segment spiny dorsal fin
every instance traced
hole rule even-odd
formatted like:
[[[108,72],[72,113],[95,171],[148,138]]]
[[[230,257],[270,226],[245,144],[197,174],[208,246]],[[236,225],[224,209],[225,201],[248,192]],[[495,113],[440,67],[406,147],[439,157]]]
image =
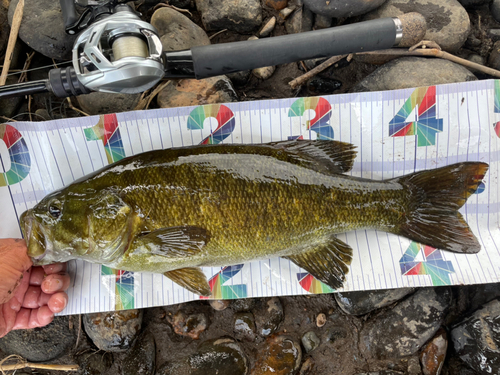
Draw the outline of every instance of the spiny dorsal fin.
[[[351,170],[356,156],[355,146],[349,143],[331,140],[295,140],[291,141],[286,141],[270,143],[273,148],[280,149],[297,157],[310,168],[323,173],[335,174],[339,174],[347,172]]]
[[[298,266],[303,268],[320,281],[335,289],[341,288],[345,280],[345,276],[349,271],[348,266],[351,262],[353,253],[351,247],[335,237],[331,236],[324,241],[299,254],[284,257],[294,262]]]
[[[207,297],[211,295],[211,290],[208,282],[206,277],[201,268],[197,267],[193,267],[189,268],[184,268],[166,272],[163,274],[177,284],[195,294]]]

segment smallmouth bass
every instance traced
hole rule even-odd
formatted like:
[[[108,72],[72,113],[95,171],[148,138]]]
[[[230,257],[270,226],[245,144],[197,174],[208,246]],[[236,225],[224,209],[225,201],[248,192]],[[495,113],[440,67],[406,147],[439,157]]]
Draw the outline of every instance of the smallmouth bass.
[[[21,224],[30,255],[36,265],[80,259],[122,270],[161,273],[192,292],[206,296],[212,294],[201,266],[222,266],[279,256],[290,260],[333,288],[342,287],[352,257],[351,247],[333,235],[358,229],[375,229],[399,235],[429,246],[461,253],[477,253],[481,246],[458,210],[475,191],[488,169],[488,165],[480,162],[465,162],[382,181],[378,181],[342,175],[352,168],[356,153],[352,144],[335,141],[308,141],[302,140],[256,145],[209,145],[153,151],[133,156],[107,166],[42,199],[36,206],[21,215]]]

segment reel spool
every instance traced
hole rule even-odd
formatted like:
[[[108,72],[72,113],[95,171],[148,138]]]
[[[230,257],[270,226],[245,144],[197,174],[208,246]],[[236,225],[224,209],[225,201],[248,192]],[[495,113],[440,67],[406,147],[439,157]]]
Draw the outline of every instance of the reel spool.
[[[78,81],[88,89],[94,91],[121,93],[140,93],[154,86],[164,75],[164,67],[162,59],[162,46],[155,28],[151,25],[143,21],[126,5],[119,5],[114,8],[115,13],[101,20],[94,23],[79,36],[75,42],[73,50],[73,64]]]

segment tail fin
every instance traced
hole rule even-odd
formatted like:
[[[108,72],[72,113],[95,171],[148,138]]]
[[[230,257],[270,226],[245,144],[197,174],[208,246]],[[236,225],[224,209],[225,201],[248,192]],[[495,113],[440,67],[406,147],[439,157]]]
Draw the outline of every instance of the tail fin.
[[[398,178],[398,182],[409,189],[410,211],[407,215],[407,220],[399,226],[398,234],[404,236],[417,242],[437,248],[462,253],[476,253],[480,251],[481,246],[458,210],[475,191],[488,169],[488,164],[477,162],[465,162],[431,170],[419,172]]]

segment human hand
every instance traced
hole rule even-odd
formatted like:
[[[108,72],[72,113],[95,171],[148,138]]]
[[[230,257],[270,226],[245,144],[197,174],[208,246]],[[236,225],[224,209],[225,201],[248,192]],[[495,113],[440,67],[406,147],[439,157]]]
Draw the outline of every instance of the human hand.
[[[32,263],[27,254],[27,248],[24,240],[14,239],[0,239],[0,338],[14,329],[25,329],[45,326],[53,320],[54,314],[60,312],[66,307],[68,299],[67,295],[64,291],[69,287],[70,279],[66,272],[66,264],[59,263],[40,267],[32,267]]]

